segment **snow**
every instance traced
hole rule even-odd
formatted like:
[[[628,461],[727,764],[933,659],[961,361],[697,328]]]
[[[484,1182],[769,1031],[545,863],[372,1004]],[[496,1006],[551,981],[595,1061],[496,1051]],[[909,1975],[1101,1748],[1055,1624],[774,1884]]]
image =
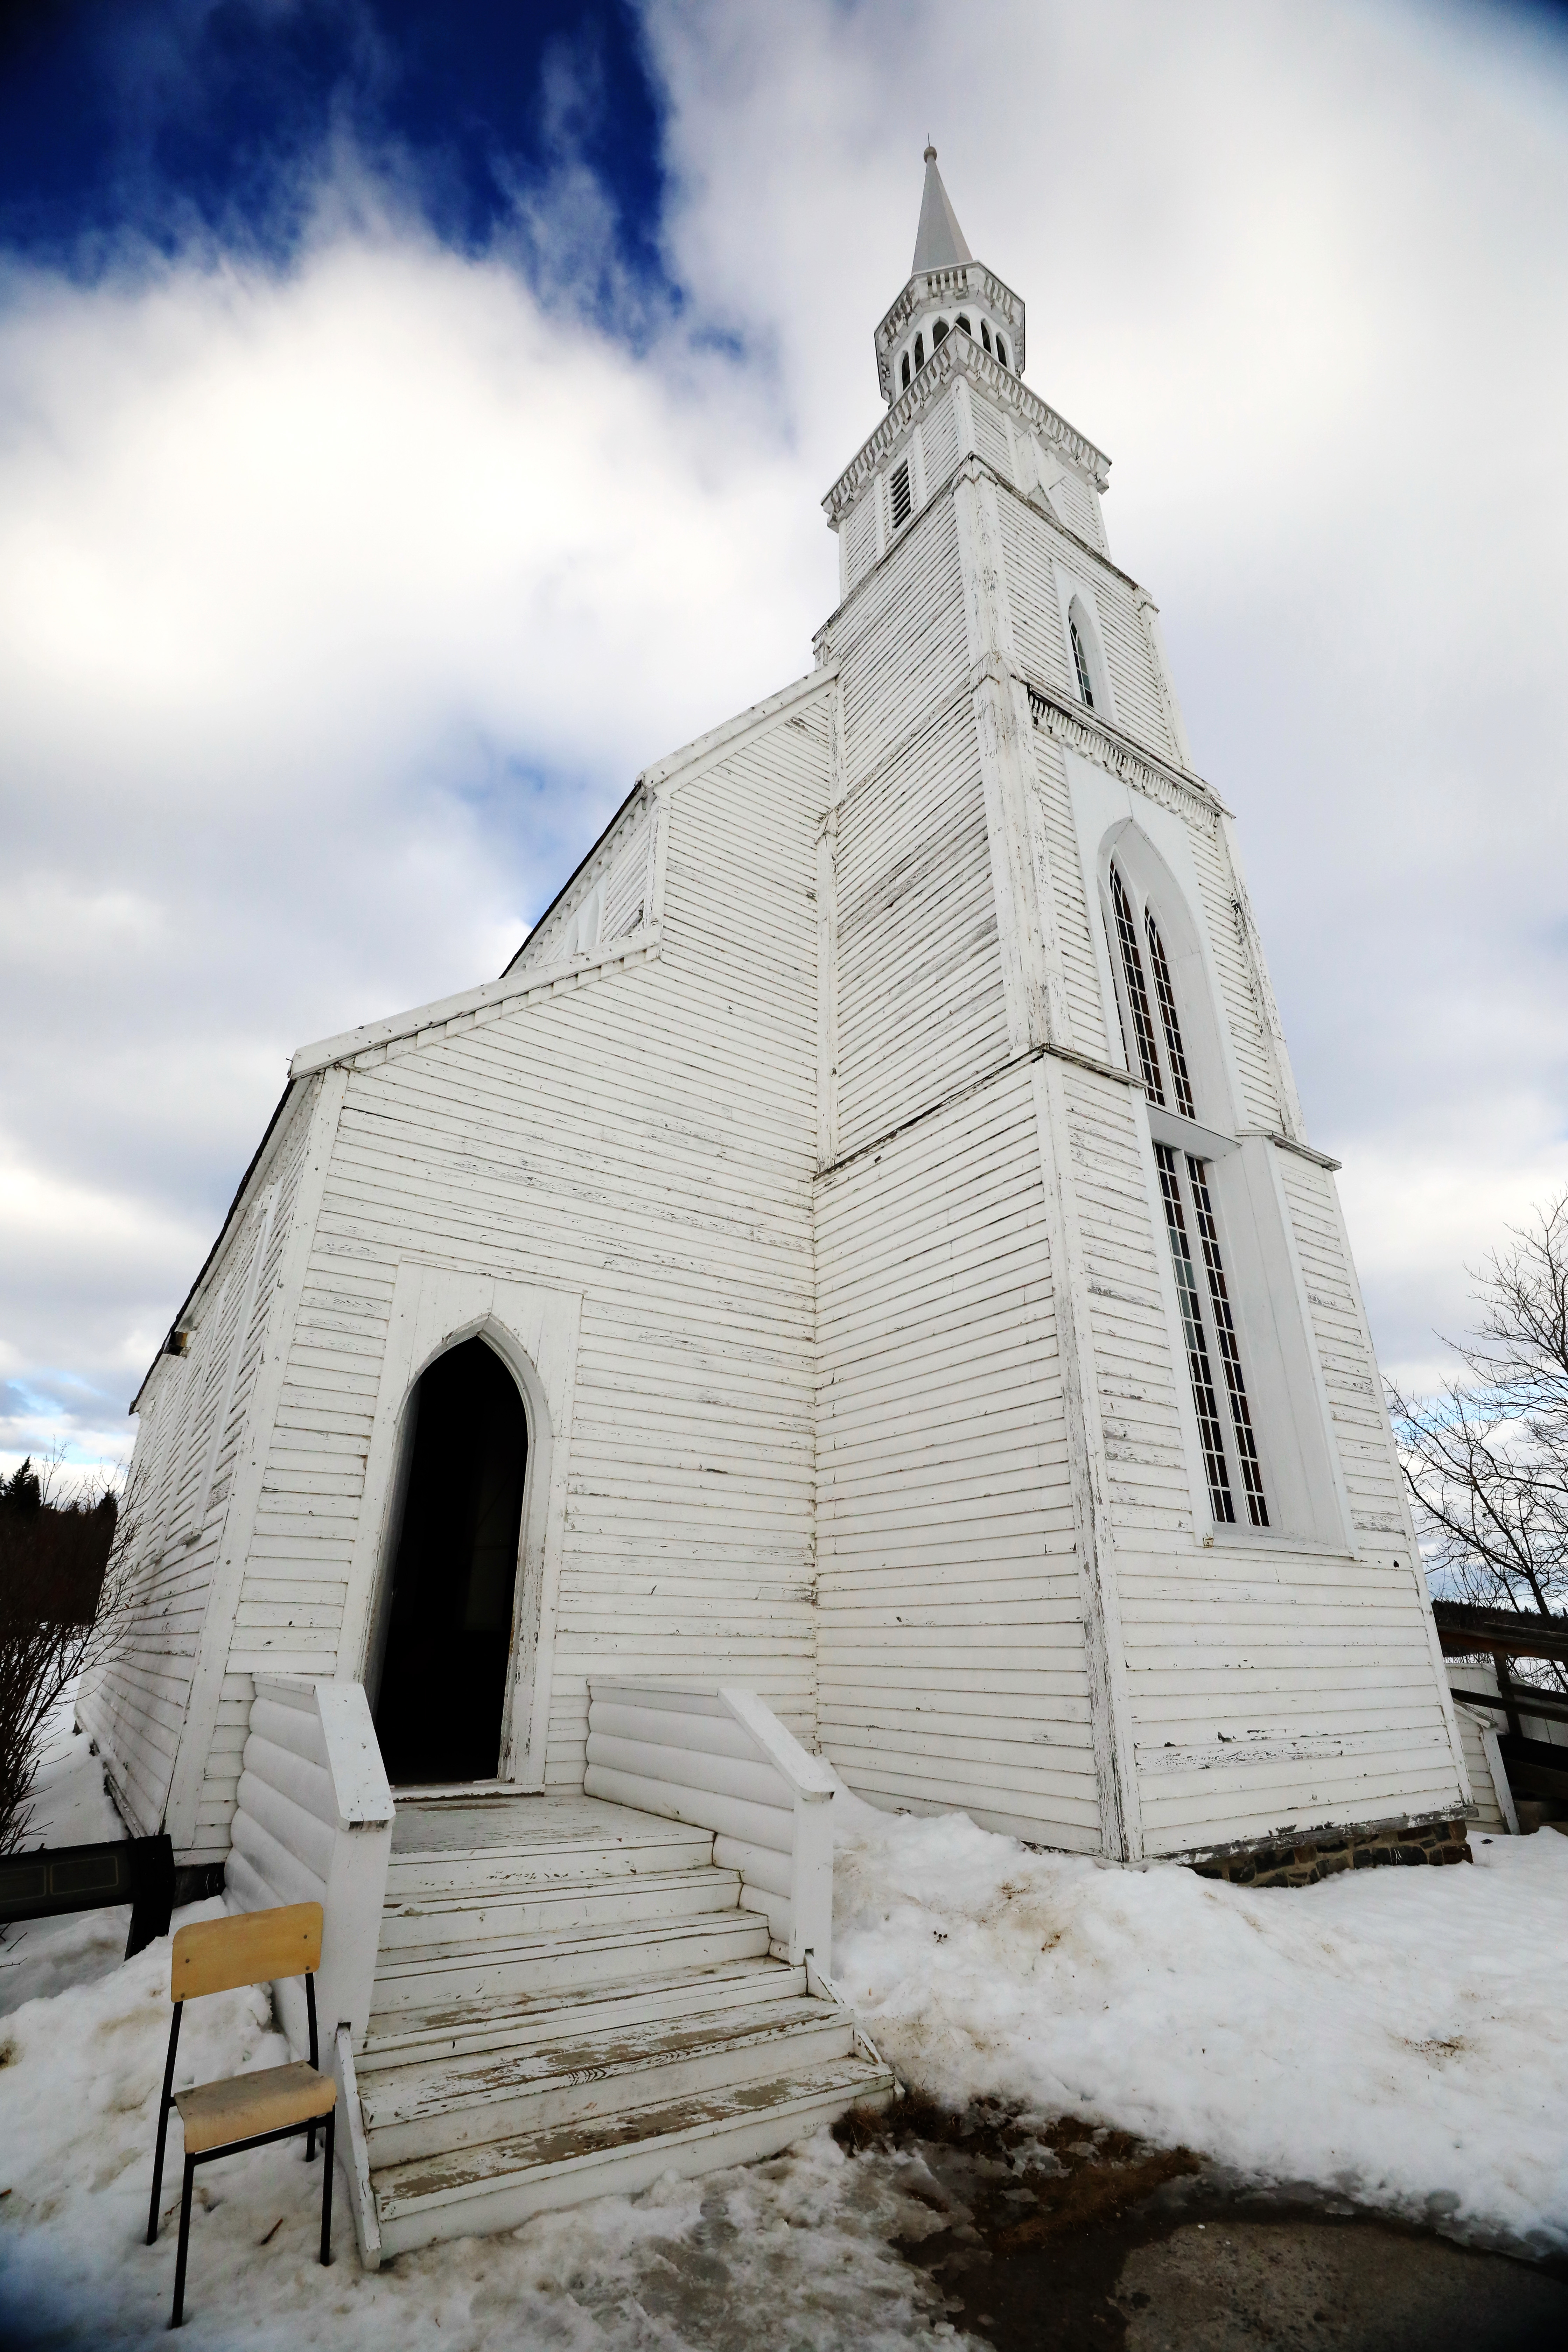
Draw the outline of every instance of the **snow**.
[[[26,1847],[104,1843],[126,1838],[127,1832],[109,1796],[101,1761],[93,1754],[88,1736],[74,1729],[75,1684],[67,1690],[43,1729],[40,1758],[22,1843]],[[99,1974],[121,1962],[129,1933],[130,1906],[45,1919],[8,1927],[0,1944],[0,2017],[26,2001]]]
[[[904,2079],[955,2102],[986,2092],[1042,2116],[1068,2111],[1198,2149],[1248,2179],[1316,2186],[1485,2239],[1561,2248],[1568,2240],[1568,1841],[1552,1833],[1477,1845],[1476,1867],[1363,1872],[1308,1890],[1237,1891],[1167,1864],[1126,1871],[1027,1850],[956,1816],[912,1821],[849,1808],[852,1832],[839,1856],[837,1982]],[[847,2157],[822,2133],[776,2161],[544,2217],[509,2236],[431,2248],[370,2277],[360,2270],[340,2185],[331,2272],[312,2260],[321,2175],[288,2144],[226,2161],[199,2175],[188,2295],[192,2347],[439,2343],[454,2352],[533,2347],[605,2352],[788,2341],[793,2352],[959,2343],[930,2284],[891,2248],[937,2229],[918,2158]],[[168,2013],[168,1944],[106,1967],[80,1919],[82,1980],[16,2008],[0,2030],[0,2324],[30,2346],[148,2347],[163,2336],[174,2263],[173,2218],[154,2249],[142,2243]],[[182,2083],[281,2062],[264,1993],[237,1991],[192,2005],[182,2039]],[[177,2126],[163,2202],[172,2218],[179,2179]]]
[[[956,1815],[878,1822],[840,1851],[836,1872],[836,1982],[889,2063],[904,2077],[953,2105],[989,2093],[1043,2117],[1071,2112],[1169,2144],[1181,2141],[1257,2181],[1308,2184],[1477,2237],[1560,2250],[1568,2245],[1568,1839],[1552,1832],[1474,1844],[1475,1865],[1350,1872],[1309,1889],[1239,1890],[1171,1864],[1130,1870],[1027,1849]]]

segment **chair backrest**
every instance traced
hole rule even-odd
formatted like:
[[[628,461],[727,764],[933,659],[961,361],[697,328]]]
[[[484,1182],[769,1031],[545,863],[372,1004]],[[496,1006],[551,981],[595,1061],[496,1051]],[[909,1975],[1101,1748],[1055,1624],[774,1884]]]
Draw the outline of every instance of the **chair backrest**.
[[[320,1967],[323,1926],[322,1906],[308,1902],[191,1924],[179,1928],[173,1940],[171,1998],[176,2001],[240,1987],[312,1973]]]

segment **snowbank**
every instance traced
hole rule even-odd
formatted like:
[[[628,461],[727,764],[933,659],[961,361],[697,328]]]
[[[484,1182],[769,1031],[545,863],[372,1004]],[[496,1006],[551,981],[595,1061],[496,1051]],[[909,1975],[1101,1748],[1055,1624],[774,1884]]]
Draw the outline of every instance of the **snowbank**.
[[[60,1846],[116,1842],[128,1834],[108,1794],[101,1760],[92,1754],[89,1737],[73,1729],[75,1685],[71,1685],[45,1727],[23,1845]],[[121,1960],[129,1931],[130,1906],[107,1910],[32,1921],[7,1927],[0,1945],[0,2017],[24,2002],[102,1973]]]
[[[900,2076],[953,2105],[990,2093],[1046,2116],[1069,2112],[1196,2149],[1265,2182],[1310,2182],[1429,2221],[1542,2246],[1568,2246],[1568,1840],[1552,1832],[1475,1845],[1475,1867],[1365,1870],[1306,1889],[1240,1891],[1168,1864],[1133,1871],[1029,1851],[959,1816],[866,1822],[838,1857],[835,1979]]]
[[[825,2132],[780,2160],[542,2218],[514,2235],[432,2247],[373,2277],[361,2271],[339,2182],[332,2268],[316,2263],[321,2168],[305,2166],[298,2142],[254,2151],[198,2172],[184,2345],[274,2352],[320,2346],[352,2352],[433,2344],[447,2351],[675,2352],[688,2345],[779,2344],[785,2312],[791,2352],[872,2352],[957,2342],[924,2281],[889,2250],[892,2238],[924,2236],[941,2221],[900,2185],[909,2165],[850,2162]],[[29,2003],[0,2023],[0,2344],[27,2347],[149,2347],[164,2343],[173,2278],[181,2167],[176,2123],[164,2184],[164,2229],[155,2248],[143,2242],[157,2106],[169,2021],[169,1943],[165,1939],[96,1980]],[[180,2083],[281,2063],[288,2052],[269,2026],[266,1994],[244,1990],[192,2003],[182,2030]],[[215,1902],[176,1913],[176,1925],[222,1910]]]

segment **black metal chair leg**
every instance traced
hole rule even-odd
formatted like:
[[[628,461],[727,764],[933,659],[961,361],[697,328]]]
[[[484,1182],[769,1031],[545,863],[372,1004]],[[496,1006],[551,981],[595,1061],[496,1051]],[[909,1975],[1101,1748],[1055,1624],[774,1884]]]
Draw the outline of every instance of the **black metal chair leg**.
[[[324,2121],[323,2137],[324,2173],[322,2200],[321,2262],[323,2266],[331,2265],[331,2232],[335,2112],[330,2110]]]
[[[315,2139],[316,2126],[313,2120],[308,2128],[306,2143],[305,2161],[309,2164],[315,2160]]]
[[[195,2158],[185,2157],[171,2329],[182,2326],[195,2167]]]
[[[155,2242],[158,2232],[162,2178],[165,2156],[168,2118],[171,2106],[172,2088],[184,2004],[176,2003],[174,2009],[157,2127],[154,2172],[146,2242],[150,2245]]]

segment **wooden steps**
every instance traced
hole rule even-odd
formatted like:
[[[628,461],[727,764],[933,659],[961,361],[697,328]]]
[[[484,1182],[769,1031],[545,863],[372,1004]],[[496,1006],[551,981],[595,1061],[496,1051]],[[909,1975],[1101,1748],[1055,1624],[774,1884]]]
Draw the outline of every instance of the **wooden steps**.
[[[771,2154],[857,2104],[889,2096],[892,2078],[866,2050],[847,2011],[808,1990],[805,1969],[770,1956],[766,1920],[742,1908],[737,1874],[713,1865],[710,1835],[600,1801],[575,1796],[399,1805],[369,2031],[355,2063],[374,2208],[384,2252],[395,2252],[442,2238],[512,2228],[533,2212]]]

